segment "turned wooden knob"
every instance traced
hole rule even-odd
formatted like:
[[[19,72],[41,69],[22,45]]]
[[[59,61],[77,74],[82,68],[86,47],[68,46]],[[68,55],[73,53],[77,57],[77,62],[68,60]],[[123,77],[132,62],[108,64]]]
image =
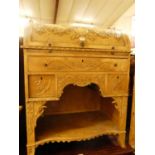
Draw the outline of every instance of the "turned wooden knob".
[[[53,45],[50,43],[48,43],[48,46],[51,47]]]
[[[80,46],[83,47],[84,47],[85,43],[85,37],[81,36],[83,37],[79,37],[80,42]]]
[[[49,65],[46,63],[43,65],[46,67]]]
[[[112,46],[112,50],[116,49],[115,48],[115,46]]]
[[[118,66],[116,62],[114,65],[114,67],[117,67]]]

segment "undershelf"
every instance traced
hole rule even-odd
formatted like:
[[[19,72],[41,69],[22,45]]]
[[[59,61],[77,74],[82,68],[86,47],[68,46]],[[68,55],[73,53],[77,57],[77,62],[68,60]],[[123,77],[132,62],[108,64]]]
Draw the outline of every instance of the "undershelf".
[[[116,134],[120,133],[117,128],[114,122],[111,121],[108,117],[102,113],[104,112],[96,111],[94,112],[88,112],[69,114],[63,114],[55,115],[45,116],[42,118],[40,118],[38,125],[37,123],[36,136],[36,146],[51,142],[65,142],[78,141],[87,140],[104,135],[109,134]]]

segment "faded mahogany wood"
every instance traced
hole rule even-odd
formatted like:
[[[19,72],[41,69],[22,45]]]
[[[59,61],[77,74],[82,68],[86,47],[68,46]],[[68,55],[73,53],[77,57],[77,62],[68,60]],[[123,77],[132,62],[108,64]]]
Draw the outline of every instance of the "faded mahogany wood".
[[[104,31],[99,29],[91,29],[59,26],[55,25],[35,25],[31,24],[25,31],[24,42],[24,62],[25,84],[26,108],[27,140],[27,155],[35,155],[35,150],[38,145],[43,145],[50,142],[61,142],[80,141],[89,139],[104,135],[118,135],[118,141],[121,147],[125,147],[125,133],[127,105],[128,91],[130,58],[130,44],[127,36],[113,32],[108,30]],[[43,118],[39,117],[44,114]]]

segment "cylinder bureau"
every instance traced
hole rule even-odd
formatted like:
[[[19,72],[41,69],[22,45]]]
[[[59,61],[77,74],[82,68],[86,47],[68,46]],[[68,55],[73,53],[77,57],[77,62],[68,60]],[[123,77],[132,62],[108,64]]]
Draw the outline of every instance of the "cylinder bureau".
[[[104,135],[111,135],[116,136],[121,147],[125,147],[126,123],[129,78],[130,56],[130,43],[128,37],[123,34],[119,34],[111,30],[104,30],[97,28],[85,28],[57,25],[40,25],[31,23],[25,30],[23,47],[24,51],[24,69],[25,91],[26,122],[27,134],[27,155],[35,155],[35,150],[39,145],[43,145],[47,143],[61,142],[82,141],[87,140]]]

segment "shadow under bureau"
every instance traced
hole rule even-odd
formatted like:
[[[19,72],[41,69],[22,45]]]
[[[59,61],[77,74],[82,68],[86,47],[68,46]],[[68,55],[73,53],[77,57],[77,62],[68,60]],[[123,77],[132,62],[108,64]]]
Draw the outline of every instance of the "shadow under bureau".
[[[66,27],[59,25],[41,25],[31,24],[25,31],[23,48],[24,50],[24,66],[26,106],[27,145],[27,155],[34,155],[36,147],[52,142],[61,142],[82,141],[87,140],[104,135],[112,135],[116,136],[121,147],[125,147],[126,121],[128,90],[129,77],[130,55],[130,45],[127,35],[119,34],[109,30],[81,28],[75,27]]]

